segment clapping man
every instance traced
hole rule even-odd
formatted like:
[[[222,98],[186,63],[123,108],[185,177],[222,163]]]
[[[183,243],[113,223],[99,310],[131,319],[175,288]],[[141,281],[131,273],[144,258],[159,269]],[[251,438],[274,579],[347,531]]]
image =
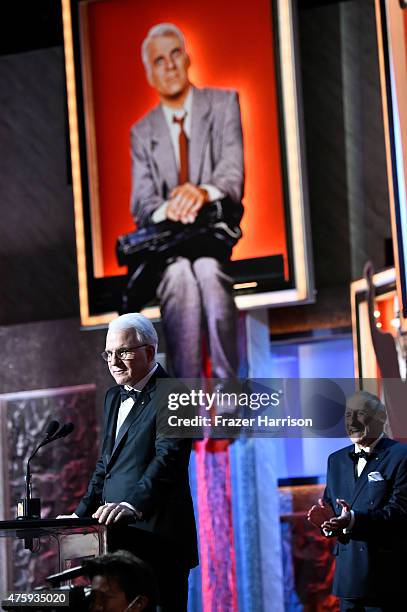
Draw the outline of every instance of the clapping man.
[[[336,562],[333,591],[340,599],[342,612],[393,612],[404,609],[407,593],[407,584],[405,576],[405,561],[407,554],[407,446],[387,438],[383,432],[386,416],[385,407],[377,397],[362,390],[347,400],[345,419],[347,432],[352,444],[330,455],[328,459],[327,482],[323,498],[309,510],[308,517],[327,537],[338,537],[335,548]]]

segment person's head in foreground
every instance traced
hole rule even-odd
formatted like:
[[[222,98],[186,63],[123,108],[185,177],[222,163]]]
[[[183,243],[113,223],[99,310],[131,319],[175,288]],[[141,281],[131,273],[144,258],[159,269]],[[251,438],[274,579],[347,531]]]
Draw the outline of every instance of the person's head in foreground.
[[[154,612],[156,603],[156,582],[151,568],[144,562],[127,551],[119,551],[110,553],[86,561],[85,572],[91,581],[91,601],[90,608],[91,612],[124,612],[137,611]]]
[[[346,403],[345,422],[347,433],[352,442],[362,447],[368,447],[382,434],[386,420],[386,412],[385,407],[378,397],[366,391],[360,391],[351,396]]]

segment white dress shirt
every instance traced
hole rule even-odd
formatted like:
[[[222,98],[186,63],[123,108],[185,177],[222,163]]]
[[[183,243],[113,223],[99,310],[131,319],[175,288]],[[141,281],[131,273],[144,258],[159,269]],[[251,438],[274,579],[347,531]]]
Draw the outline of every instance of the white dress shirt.
[[[355,453],[357,454],[364,450],[365,452],[370,454],[379,441],[384,435],[383,432],[371,445],[370,447],[362,447],[357,444],[355,444]],[[366,465],[367,461],[365,458],[359,458],[358,461],[356,468],[358,477],[360,476],[363,470]]]
[[[193,88],[191,87],[189,91],[182,107],[175,109],[163,104],[162,107],[164,115],[170,134],[171,140],[173,147],[178,171],[180,166],[179,137],[181,126],[179,123],[174,122],[174,117],[179,119],[185,116],[183,128],[188,140],[191,138],[192,120]],[[215,186],[208,184],[202,184],[199,186],[207,191],[210,203],[211,202],[222,198],[224,194]],[[158,223],[166,219],[166,209],[169,201],[166,201],[153,213],[152,218],[153,223]]]
[[[116,432],[115,437],[117,438],[120,428],[130,412],[135,402],[134,403],[134,398],[130,397],[121,403],[118,414],[116,428]],[[129,391],[132,390],[136,391],[137,393],[141,393],[141,392],[158,367],[158,364],[155,364],[151,370],[140,380],[136,383],[134,387],[128,385],[124,385],[124,388]]]
[[[183,125],[183,129],[189,141],[191,137],[192,114],[193,90],[190,88],[186,98],[182,107],[175,109],[163,104],[162,105],[163,112],[169,130],[177,164],[178,170],[180,166],[179,141],[179,136],[181,129],[181,125],[174,122],[174,117],[180,119],[185,116],[185,119]]]

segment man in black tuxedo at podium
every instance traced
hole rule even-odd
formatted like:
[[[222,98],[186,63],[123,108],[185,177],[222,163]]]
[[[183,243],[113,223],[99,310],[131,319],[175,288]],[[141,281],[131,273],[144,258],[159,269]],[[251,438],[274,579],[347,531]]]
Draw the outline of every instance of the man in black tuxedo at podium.
[[[195,520],[189,484],[188,469],[191,447],[191,439],[164,438],[157,435],[156,424],[158,392],[158,379],[169,377],[155,360],[158,340],[156,332],[150,321],[141,314],[125,314],[112,321],[107,333],[105,350],[102,354],[117,385],[108,390],[105,399],[103,441],[101,455],[86,492],[74,513],[78,517],[94,516],[101,523],[115,526],[108,531],[112,538],[111,548],[128,550],[149,563],[155,571],[160,593],[161,610],[176,612],[187,611],[188,583],[189,570],[198,564]],[[127,525],[129,519],[134,523]]]
[[[323,498],[310,509],[308,516],[310,521],[320,528],[327,537],[338,537],[334,551],[336,563],[333,591],[341,600],[341,612],[392,612],[406,608],[407,588],[405,567],[407,556],[407,445],[399,443],[386,437],[383,432],[386,416],[385,407],[377,397],[365,391],[360,391],[347,400],[345,419],[347,432],[353,444],[330,455],[328,459],[327,483]]]

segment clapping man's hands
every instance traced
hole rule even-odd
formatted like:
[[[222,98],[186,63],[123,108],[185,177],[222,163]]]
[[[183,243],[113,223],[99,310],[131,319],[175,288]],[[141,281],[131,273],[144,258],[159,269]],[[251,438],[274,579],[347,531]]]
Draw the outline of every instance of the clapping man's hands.
[[[351,516],[350,507],[349,503],[342,499],[336,499],[337,503],[342,506],[341,515],[337,516],[325,521],[322,525],[322,529],[324,530],[337,532],[347,528],[351,521]]]
[[[308,512],[308,520],[318,528],[322,528],[324,523],[328,522],[334,517],[334,513],[330,505],[325,505],[322,499],[318,499],[318,504],[312,506]]]

